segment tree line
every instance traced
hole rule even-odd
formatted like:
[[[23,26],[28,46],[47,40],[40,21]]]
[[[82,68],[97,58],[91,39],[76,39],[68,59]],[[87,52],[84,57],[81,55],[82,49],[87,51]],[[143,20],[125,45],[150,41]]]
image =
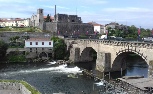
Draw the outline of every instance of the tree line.
[[[140,29],[140,38],[149,37],[147,36],[152,36],[153,34],[153,30],[141,28],[137,28],[136,26],[132,25],[130,26],[125,26],[127,27],[123,26],[125,27],[119,28],[115,27],[115,29],[113,29],[110,27],[107,28],[108,32],[108,36],[112,36],[121,37],[127,39],[137,39],[139,34],[138,33],[138,29]]]

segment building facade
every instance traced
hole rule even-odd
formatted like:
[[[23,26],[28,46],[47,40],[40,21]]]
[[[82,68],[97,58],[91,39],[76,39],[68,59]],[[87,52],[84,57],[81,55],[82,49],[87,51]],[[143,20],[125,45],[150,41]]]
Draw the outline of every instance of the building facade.
[[[43,9],[37,9],[37,14],[35,15],[34,13],[31,17],[31,24],[30,25],[34,27],[39,27],[40,24],[44,22],[44,18]]]
[[[101,34],[104,34],[105,32],[105,26],[97,23],[95,22],[89,22],[89,24],[93,25],[94,29],[94,32]]]
[[[53,49],[53,41],[52,41],[48,38],[31,38],[27,40],[25,40],[25,46],[26,52],[33,52],[38,54],[44,52],[48,53],[52,53]]]

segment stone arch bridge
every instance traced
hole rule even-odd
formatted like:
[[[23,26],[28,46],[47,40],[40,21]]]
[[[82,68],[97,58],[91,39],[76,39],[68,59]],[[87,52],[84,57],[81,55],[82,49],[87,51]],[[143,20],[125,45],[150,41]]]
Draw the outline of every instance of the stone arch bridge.
[[[153,62],[152,64],[153,56],[153,43],[148,43],[133,41],[129,42],[125,41],[119,41],[107,40],[89,39],[65,39],[65,41],[67,45],[67,49],[70,49],[70,55],[69,59],[74,62],[83,62],[92,61],[93,58],[89,55],[90,50],[93,49],[97,52],[96,69],[102,72],[116,71],[120,71],[122,67],[123,70],[126,69],[126,65],[124,62],[123,64],[125,56],[131,53],[134,53],[140,56],[146,61],[149,66],[149,71],[151,71],[153,67]]]

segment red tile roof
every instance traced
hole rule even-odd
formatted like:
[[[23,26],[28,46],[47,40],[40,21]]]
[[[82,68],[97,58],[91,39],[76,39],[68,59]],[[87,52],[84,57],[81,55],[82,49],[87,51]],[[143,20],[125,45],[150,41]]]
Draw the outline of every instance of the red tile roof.
[[[53,19],[55,18],[51,16],[50,15],[50,19],[54,20]],[[48,18],[46,17],[48,16],[44,16],[44,19]]]
[[[95,22],[88,22],[88,23],[93,25],[94,26],[104,26]]]
[[[0,18],[0,22],[4,22],[17,21],[24,21],[24,19],[18,18]]]

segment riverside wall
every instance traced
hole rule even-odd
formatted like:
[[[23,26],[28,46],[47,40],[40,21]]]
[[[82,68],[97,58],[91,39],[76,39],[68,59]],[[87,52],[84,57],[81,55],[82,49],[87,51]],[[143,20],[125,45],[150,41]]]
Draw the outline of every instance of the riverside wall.
[[[2,92],[4,94],[32,94],[25,86],[20,83],[6,82],[0,82],[0,92]]]
[[[45,37],[50,38],[51,37],[51,33],[43,32],[16,32],[6,31],[8,32],[4,31],[6,32],[0,32],[0,40],[2,40],[6,42],[7,43],[11,42],[10,41],[10,38],[16,36],[20,36],[18,37],[23,38],[25,36],[29,36],[31,39],[31,37],[34,38],[47,38]]]

